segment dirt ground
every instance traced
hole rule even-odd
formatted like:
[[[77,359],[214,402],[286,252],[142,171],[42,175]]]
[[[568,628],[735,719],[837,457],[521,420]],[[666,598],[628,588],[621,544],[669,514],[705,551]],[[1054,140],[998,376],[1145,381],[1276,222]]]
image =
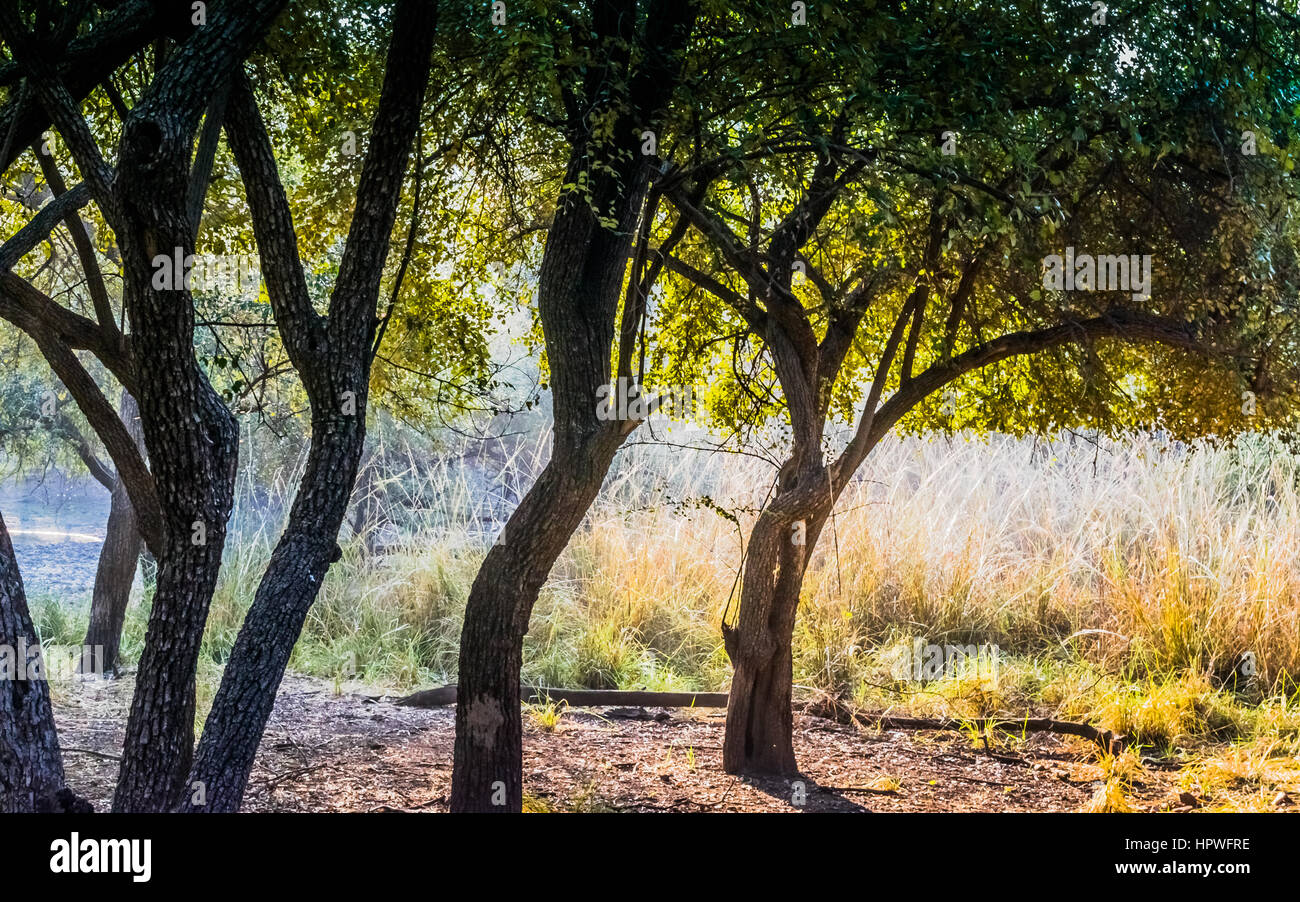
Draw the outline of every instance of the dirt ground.
[[[799,787],[788,780],[753,780],[726,775],[721,769],[723,711],[668,709],[577,709],[564,712],[552,731],[525,715],[524,785],[528,811],[728,812],[833,811],[1081,811],[1101,786],[1103,775],[1088,744],[1072,738],[1038,733],[1007,747],[979,748],[967,736],[953,733],[873,732],[802,714],[795,718],[795,745],[803,776],[803,804],[799,806]],[[446,811],[451,779],[454,709],[408,709],[358,693],[337,694],[327,682],[289,675],[284,682],[255,765],[244,811]],[[59,695],[56,712],[70,785],[105,811],[111,798],[132,684],[130,680],[80,682]],[[1127,795],[1132,806],[1152,812],[1179,807],[1173,772],[1149,768]]]

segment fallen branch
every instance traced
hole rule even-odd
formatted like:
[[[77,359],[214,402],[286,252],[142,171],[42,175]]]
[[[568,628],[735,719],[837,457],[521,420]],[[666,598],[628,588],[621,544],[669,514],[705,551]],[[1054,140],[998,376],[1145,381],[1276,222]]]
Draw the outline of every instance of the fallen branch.
[[[63,752],[71,752],[78,753],[113,761],[121,761],[121,756],[85,748],[65,746],[60,750]]]
[[[333,762],[325,762],[308,766],[252,782],[268,794],[274,791],[282,782],[302,776],[330,766]]]
[[[1008,718],[936,719],[903,717],[858,711],[832,698],[824,698],[804,706],[802,713],[833,720],[839,723],[862,725],[887,730],[920,730],[959,731],[973,727],[981,730],[998,729],[1007,731],[1046,732],[1077,736],[1096,742],[1106,753],[1117,754],[1127,745],[1127,737],[1088,724],[1045,718],[1012,719]],[[654,707],[727,707],[728,693],[702,693],[566,689],[539,687],[521,687],[520,700],[527,703],[563,702],[572,707],[600,707],[623,706]],[[420,691],[396,700],[395,705],[426,708],[454,705],[457,699],[457,686],[448,686]]]
[[[806,705],[804,713],[833,720],[838,723],[873,727],[883,730],[921,730],[960,731],[974,727],[981,730],[996,729],[1007,731],[1044,732],[1078,736],[1094,742],[1107,754],[1119,754],[1129,742],[1125,735],[1100,729],[1089,724],[1045,718],[973,718],[967,719],[902,717],[858,711],[832,698],[824,698]]]
[[[521,687],[520,700],[526,703],[564,702],[570,707],[636,706],[645,707],[727,707],[728,693],[708,693],[566,689],[539,687]],[[394,704],[401,706],[427,708],[454,705],[457,699],[457,686],[449,685],[443,687],[420,691],[399,699]]]

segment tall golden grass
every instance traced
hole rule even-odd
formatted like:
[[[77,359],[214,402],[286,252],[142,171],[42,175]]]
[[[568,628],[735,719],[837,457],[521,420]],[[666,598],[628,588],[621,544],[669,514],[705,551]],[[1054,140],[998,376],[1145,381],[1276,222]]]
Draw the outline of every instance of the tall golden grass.
[[[1300,459],[1275,438],[1251,437],[1232,447],[1172,445],[1152,436],[1121,442],[1073,438],[1057,441],[929,437],[888,440],[877,449],[841,499],[810,564],[795,640],[797,681],[841,693],[858,693],[882,680],[882,654],[917,635],[933,642],[995,643],[1005,657],[1037,660],[1041,666],[1077,661],[1142,680],[1196,675],[1210,685],[1265,694],[1293,692],[1300,657]],[[617,462],[605,490],[553,573],[534,614],[526,652],[528,676],[555,685],[720,688],[729,679],[718,623],[740,603],[734,592],[748,527],[771,484],[773,468],[755,457],[658,446],[629,448]],[[382,495],[381,553],[372,555],[358,538],[345,539],[345,558],[332,570],[307,626],[296,663],[313,670],[341,665],[373,680],[404,685],[453,677],[462,606],[482,555],[547,452],[542,442],[524,442],[493,467],[479,464],[471,446],[430,459],[411,451],[391,455],[370,490]],[[294,483],[289,471],[253,504],[251,491],[241,504],[207,641],[216,660],[228,648],[277,531],[278,496]]]

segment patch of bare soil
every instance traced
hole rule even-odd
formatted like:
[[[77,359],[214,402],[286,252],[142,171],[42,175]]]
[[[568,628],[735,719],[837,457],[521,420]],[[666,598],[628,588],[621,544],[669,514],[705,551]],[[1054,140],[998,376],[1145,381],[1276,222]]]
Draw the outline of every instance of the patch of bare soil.
[[[1079,811],[1102,785],[1103,774],[1087,742],[1048,734],[1035,734],[1006,746],[976,747],[967,736],[952,733],[874,732],[806,715],[796,715],[796,753],[802,769],[802,789],[791,780],[758,780],[729,776],[720,770],[724,717],[721,710],[645,709],[583,709],[564,712],[554,730],[543,730],[525,715],[524,778],[526,805],[530,810],[583,811],[779,812],[784,811]],[[336,695],[329,683],[290,675],[285,680],[259,752],[244,805],[244,811],[446,811],[452,768],[454,709],[409,709],[359,694]],[[68,684],[55,702],[70,786],[106,811],[111,798],[133,680]],[[1179,805],[1170,772],[1151,770],[1128,793],[1129,804],[1151,812]]]

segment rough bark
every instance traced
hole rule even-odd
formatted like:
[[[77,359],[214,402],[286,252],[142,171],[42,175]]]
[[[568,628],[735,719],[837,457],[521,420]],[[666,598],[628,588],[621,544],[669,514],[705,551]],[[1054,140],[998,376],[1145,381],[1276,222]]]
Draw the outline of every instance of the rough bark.
[[[178,272],[171,285],[154,287],[155,258],[193,254],[195,233],[188,214],[193,139],[206,104],[266,32],[285,0],[249,0],[213,8],[204,27],[191,30],[128,116],[122,129],[116,172],[105,160],[76,100],[81,72],[62,70],[55,49],[27,31],[13,4],[0,5],[0,30],[24,78],[59,131],[119,244],[123,263],[123,294],[139,369],[135,389],[163,522],[155,546],[159,561],[156,591],[127,728],[122,765],[114,800],[115,810],[167,810],[179,799],[193,749],[194,687],[198,652],[219,566],[232,499],[238,447],[236,425],[195,358],[193,301]],[[176,22],[177,6],[164,19]]]
[[[41,80],[40,91],[117,237],[124,264],[123,290],[139,364],[137,400],[164,520],[156,590],[127,727],[121,769],[112,807],[118,811],[169,811],[181,798],[192,755],[195,678],[200,644],[221,561],[237,466],[238,436],[233,418],[207,379],[194,354],[194,306],[187,287],[155,288],[153,259],[158,255],[193,253],[195,235],[188,211],[193,140],[208,99],[232,73],[269,27],[284,0],[250,0],[242,5],[217,7],[170,58],[124,124],[116,174],[102,161],[92,136],[58,80]]]
[[[155,466],[154,485],[163,521],[155,545],[160,563],[154,603],[131,710],[114,805],[117,810],[164,810],[178,797],[192,751],[195,671],[199,645],[220,562],[237,458],[237,435],[232,419],[205,376],[194,355],[192,299],[187,289],[165,290],[153,287],[155,255],[193,252],[194,237],[184,212],[191,144],[204,98],[269,23],[268,3],[260,3],[243,19],[223,9],[180,50],[132,112],[124,127],[116,173],[108,166],[64,79],[25,30],[11,5],[0,6],[0,25],[6,42],[59,130],[117,239],[123,257],[123,296],[132,326],[133,348],[139,352],[136,391],[146,443]],[[124,478],[130,457],[139,455],[128,437],[129,454],[112,456]],[[49,360],[53,351],[67,352],[67,346],[52,341],[41,349]],[[83,373],[65,361],[75,376]],[[122,426],[114,412],[111,424]]]
[[[123,811],[167,810],[179,796],[192,754],[195,678],[200,643],[221,562],[227,522],[232,505],[238,446],[237,429],[230,414],[213,389],[194,356],[192,303],[186,292],[159,292],[150,285],[151,272],[140,265],[154,249],[179,247],[192,254],[193,239],[185,219],[184,203],[165,198],[184,198],[183,192],[145,189],[146,173],[130,171],[125,164],[118,178],[136,186],[138,202],[152,206],[130,218],[149,225],[119,233],[126,265],[125,294],[137,346],[141,351],[139,402],[145,437],[165,520],[155,595],[136,682],[113,809]]]
[[[555,441],[552,458],[509,519],[501,540],[489,551],[471,588],[461,635],[454,767],[451,806],[454,811],[522,811],[522,720],[518,701],[523,638],[538,594],[554,564],[595,499],[622,438],[620,431],[596,419],[597,388],[609,381],[615,315],[630,238],[647,184],[644,172],[628,174],[626,192],[620,200],[623,221],[617,233],[599,228],[587,203],[569,203],[558,215],[550,231],[539,277],[539,306],[552,366]],[[570,163],[571,175],[586,163],[578,150]]]
[[[252,763],[291,653],[329,565],[339,558],[336,537],[358,455],[354,447],[364,441],[364,428],[354,416],[348,424],[341,417],[332,422],[314,418],[312,452],[286,528],[278,542],[235,643],[196,752],[188,783],[202,789],[183,810],[222,812],[238,811]]]
[[[470,591],[460,645],[454,768],[451,807],[453,811],[518,811],[522,809],[522,719],[519,701],[522,642],[535,601],[551,569],[597,495],[613,453],[614,447],[594,459],[587,455],[588,469],[572,471],[560,455],[554,455],[507,523],[503,536],[487,555]]]
[[[724,644],[733,667],[723,752],[723,765],[726,772],[762,775],[790,775],[797,772],[793,748],[792,690],[793,686],[793,630],[808,558],[830,510],[826,494],[795,492],[784,498],[779,494],[760,515],[747,545],[737,626],[723,626]],[[824,480],[824,469],[811,471]]]
[[[66,790],[63,766],[52,710],[48,684],[41,670],[40,644],[31,620],[17,563],[4,521],[0,516],[0,813],[78,810],[88,810],[87,806]]]
[[[116,674],[122,631],[142,545],[134,509],[124,482],[117,479],[113,485],[104,543],[99,556],[90,612],[89,622],[79,669],[83,672],[103,674]],[[122,421],[143,452],[143,436],[139,422],[138,408],[133,398],[123,391],[119,409]]]
[[[345,517],[364,447],[366,408],[378,293],[407,162],[415,137],[428,74],[438,5],[419,0],[403,0],[396,9],[384,85],[358,189],[358,200],[326,322],[314,314],[297,254],[292,222],[263,124],[247,81],[239,80],[234,87],[229,125],[231,144],[246,184],[273,309],[289,353],[307,391],[312,410],[312,437],[306,467],[283,534],[278,542],[235,643],[197,751],[189,784],[200,789],[181,810],[200,812],[231,812],[239,810],[253,761],[290,656],[329,566],[341,556],[336,537]]]
[[[753,529],[748,545],[737,628],[724,628],[725,645],[733,667],[722,763],[726,772],[777,775],[796,773],[792,741],[792,654],[790,638],[798,596],[798,582],[792,579],[793,553],[788,526],[777,517],[766,511]]]

